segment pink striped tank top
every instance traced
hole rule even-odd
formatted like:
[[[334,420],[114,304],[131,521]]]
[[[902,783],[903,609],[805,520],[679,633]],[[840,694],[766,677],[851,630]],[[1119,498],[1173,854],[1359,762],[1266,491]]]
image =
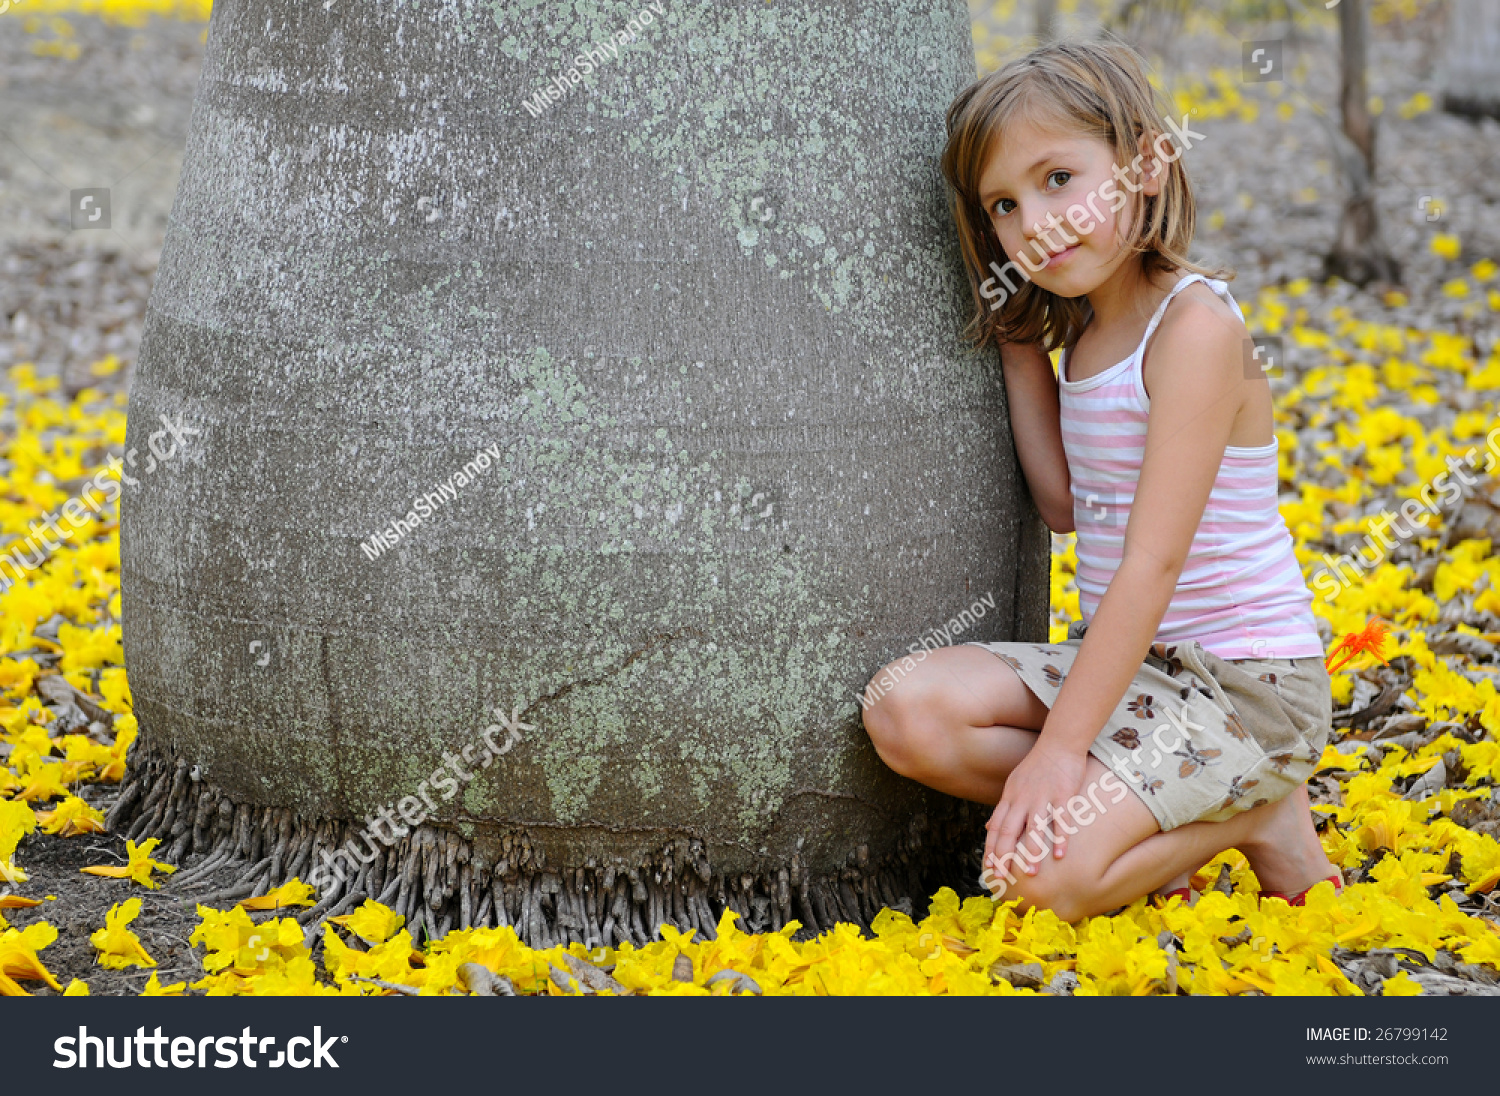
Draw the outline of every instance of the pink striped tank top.
[[[1312,596],[1293,551],[1293,541],[1278,508],[1278,439],[1261,447],[1227,446],[1174,593],[1154,639],[1165,644],[1195,639],[1207,650],[1224,659],[1323,657],[1324,651],[1311,610]],[[1190,273],[1182,278],[1159,305],[1133,355],[1101,373],[1076,382],[1067,380],[1067,351],[1060,356],[1059,377],[1062,434],[1074,497],[1078,589],[1083,620],[1090,622],[1122,558],[1124,536],[1143,460],[1149,402],[1142,378],[1143,351],[1173,297],[1190,283],[1201,280],[1238,311],[1225,282]]]

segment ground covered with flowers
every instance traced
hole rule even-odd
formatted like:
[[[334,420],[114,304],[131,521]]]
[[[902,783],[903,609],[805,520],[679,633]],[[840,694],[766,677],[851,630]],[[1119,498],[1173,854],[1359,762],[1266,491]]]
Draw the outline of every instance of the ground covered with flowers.
[[[138,847],[104,831],[104,815],[128,766],[137,729],[121,655],[117,504],[129,360],[102,354],[70,385],[28,363],[10,367],[0,408],[0,717],[0,994],[1003,994],[1500,994],[1500,694],[1500,556],[1500,432],[1494,435],[1500,375],[1500,285],[1491,242],[1459,218],[1425,230],[1410,246],[1408,288],[1363,292],[1286,273],[1301,260],[1272,220],[1255,219],[1274,197],[1235,195],[1231,170],[1204,171],[1205,238],[1233,253],[1258,249],[1262,270],[1234,286],[1253,334],[1283,339],[1288,376],[1274,379],[1284,513],[1329,647],[1381,620],[1391,638],[1335,672],[1336,734],[1310,787],[1326,850],[1348,881],[1342,896],[1321,884],[1302,908],[1263,899],[1243,857],[1231,849],[1198,872],[1192,903],[1144,901],[1076,924],[972,896],[972,880],[939,891],[921,918],[886,909],[867,932],[846,924],[809,940],[792,925],[777,934],[746,935],[727,912],[710,940],[666,926],[648,947],[529,949],[507,927],[449,931],[442,939],[415,939],[399,917],[374,901],[322,925],[311,922],[312,890],[299,880],[236,904],[205,901],[234,871],[178,882],[188,871],[151,840]],[[1179,105],[1250,128],[1205,146],[1208,157],[1249,149],[1269,118],[1292,128],[1304,103],[1262,101],[1220,72],[1174,90]],[[67,10],[130,18],[148,10],[202,18],[206,3],[34,2],[38,54],[70,62]],[[1077,614],[1072,537],[1056,537],[1053,579],[1054,639]],[[1295,188],[1283,200],[1317,206],[1305,162],[1263,184]],[[1432,103],[1403,91],[1390,111],[1412,125]],[[976,22],[981,59],[1004,43]],[[38,348],[68,342],[44,328]],[[993,5],[995,17],[1014,15],[1014,1]],[[36,335],[12,330],[12,347]]]

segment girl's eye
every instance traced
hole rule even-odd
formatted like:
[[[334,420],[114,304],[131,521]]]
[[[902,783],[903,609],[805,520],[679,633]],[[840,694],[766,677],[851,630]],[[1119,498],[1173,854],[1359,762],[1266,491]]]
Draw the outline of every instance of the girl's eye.
[[[1047,178],[1048,183],[1052,184],[1054,179],[1063,178],[1054,185],[1057,187],[1065,186],[1071,178],[1073,173],[1060,169],[1050,173]],[[1014,206],[1014,202],[1009,199],[999,199],[994,203],[993,212],[999,217],[1009,213]]]

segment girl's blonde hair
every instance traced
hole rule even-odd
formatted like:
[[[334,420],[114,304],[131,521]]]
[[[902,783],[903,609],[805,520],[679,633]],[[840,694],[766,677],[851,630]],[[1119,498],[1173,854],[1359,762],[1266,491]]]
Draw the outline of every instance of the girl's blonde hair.
[[[1021,118],[1102,139],[1113,147],[1117,164],[1124,170],[1136,159],[1140,135],[1164,133],[1160,102],[1138,54],[1123,42],[1095,42],[1058,42],[1045,45],[975,81],[957,96],[947,111],[948,140],[941,159],[976,311],[963,333],[978,349],[995,340],[1044,344],[1048,351],[1073,345],[1088,317],[1086,299],[1054,295],[1027,279],[1025,269],[1003,251],[977,190],[992,147],[1006,125]],[[1140,255],[1145,276],[1181,269],[1226,279],[1235,277],[1229,269],[1196,265],[1185,256],[1195,229],[1195,206],[1192,188],[1182,162],[1183,149],[1176,148],[1177,158],[1161,164],[1159,195],[1125,195],[1136,211],[1125,247]],[[980,294],[1001,270],[1005,287],[1022,283],[1004,297],[999,309],[988,303],[1001,293]]]

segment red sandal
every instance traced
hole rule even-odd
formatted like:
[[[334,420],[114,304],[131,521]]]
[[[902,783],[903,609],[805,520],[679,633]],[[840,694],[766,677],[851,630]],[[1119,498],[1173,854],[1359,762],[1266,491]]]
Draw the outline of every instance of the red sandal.
[[[1164,891],[1152,892],[1152,897],[1158,900],[1158,905],[1164,906],[1174,895],[1182,898],[1184,904],[1191,904],[1192,891],[1190,886],[1175,888]]]
[[[1304,906],[1309,892],[1317,883],[1301,891],[1291,895],[1278,891],[1266,890],[1260,891],[1260,897],[1281,899],[1291,906]],[[1343,887],[1343,881],[1340,873],[1336,870],[1333,874],[1318,882],[1328,881],[1334,884],[1336,894],[1341,894]]]

